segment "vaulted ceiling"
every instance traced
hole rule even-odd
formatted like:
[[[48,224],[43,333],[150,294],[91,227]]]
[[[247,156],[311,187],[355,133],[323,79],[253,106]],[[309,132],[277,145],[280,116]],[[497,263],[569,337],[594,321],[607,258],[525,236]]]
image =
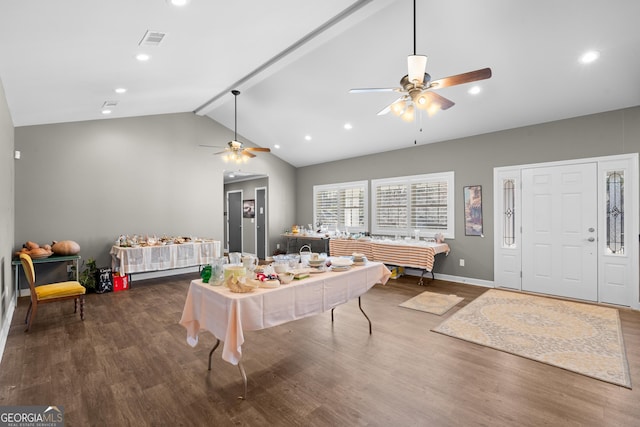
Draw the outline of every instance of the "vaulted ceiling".
[[[422,112],[409,124],[390,114],[380,116],[376,114],[399,96],[395,93],[350,94],[348,89],[363,87],[396,87],[407,72],[407,56],[413,52],[413,2],[409,0],[271,0],[224,1],[192,0],[185,7],[172,6],[168,0],[64,0],[3,1],[0,5],[0,74],[15,127],[20,126],[182,112],[205,115],[234,130],[233,88],[242,91],[238,99],[238,137],[271,149],[273,154],[296,167],[578,116],[640,105],[640,32],[637,26],[640,4],[637,0],[547,0],[527,1],[495,0],[417,1],[416,53],[428,55],[427,72],[435,79],[487,67],[493,69],[492,79],[438,90],[457,105],[430,117]],[[147,31],[165,34],[157,47],[140,43]],[[578,58],[590,49],[600,52],[599,60],[583,65]],[[143,51],[152,57],[142,64],[134,57]],[[476,85],[482,90],[473,96],[467,90]],[[113,91],[120,87],[128,89],[123,95]],[[225,145],[226,141],[211,141],[211,145]],[[105,102],[117,103],[104,108]],[[101,113],[108,107],[112,114]]]

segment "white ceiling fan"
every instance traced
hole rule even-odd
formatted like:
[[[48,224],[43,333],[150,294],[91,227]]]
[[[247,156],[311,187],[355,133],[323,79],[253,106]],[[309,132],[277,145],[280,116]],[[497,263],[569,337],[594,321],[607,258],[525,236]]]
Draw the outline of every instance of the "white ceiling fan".
[[[410,122],[414,120],[416,108],[427,111],[430,116],[440,110],[445,110],[454,106],[454,102],[432,91],[434,90],[490,78],[492,74],[491,68],[485,68],[435,80],[431,80],[431,76],[426,72],[427,56],[416,54],[416,0],[413,0],[413,55],[408,55],[408,73],[400,81],[400,87],[388,88],[363,88],[351,89],[349,93],[386,92],[398,92],[403,95],[380,111],[377,115],[384,115],[390,111],[404,120]]]
[[[246,162],[250,158],[257,157],[251,152],[270,152],[270,148],[256,147],[245,147],[242,142],[238,141],[237,134],[237,97],[241,92],[235,89],[230,92],[234,95],[234,139],[228,142],[224,150],[213,154],[225,154],[222,159],[226,162],[231,161],[238,163]],[[206,145],[200,144],[204,147],[222,148],[224,147]]]

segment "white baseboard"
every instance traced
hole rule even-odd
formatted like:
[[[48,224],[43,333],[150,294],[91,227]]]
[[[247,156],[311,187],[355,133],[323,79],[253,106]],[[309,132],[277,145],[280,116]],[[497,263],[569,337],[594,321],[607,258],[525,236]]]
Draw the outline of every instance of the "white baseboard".
[[[2,323],[2,328],[0,332],[0,363],[1,363],[8,336],[9,331],[16,305],[16,299],[14,296],[11,300],[9,307],[6,314],[5,318]]]
[[[480,279],[457,276],[435,273],[435,279],[479,286],[491,288],[494,288],[495,286],[494,282]],[[418,276],[418,277],[422,275],[422,271],[418,269],[405,268],[405,275]],[[431,274],[430,272],[425,272],[424,275],[425,278],[430,278]]]
[[[189,267],[180,268],[150,272],[138,273],[132,273],[131,278],[132,283],[135,283],[135,281],[148,279],[178,275],[189,273],[195,273],[199,272],[199,266],[195,266]]]

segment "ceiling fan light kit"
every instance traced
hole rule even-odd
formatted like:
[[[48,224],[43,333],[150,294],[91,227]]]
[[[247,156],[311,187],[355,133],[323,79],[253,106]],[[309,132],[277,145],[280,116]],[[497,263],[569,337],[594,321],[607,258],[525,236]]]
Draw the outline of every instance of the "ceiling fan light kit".
[[[398,92],[404,94],[394,101],[377,114],[384,115],[390,111],[395,115],[400,117],[407,122],[412,122],[415,118],[415,109],[423,110],[430,116],[441,110],[445,110],[454,106],[454,102],[432,91],[433,90],[490,78],[492,74],[490,67],[432,81],[430,75],[426,73],[427,55],[416,55],[416,0],[413,0],[413,54],[408,56],[407,61],[408,73],[400,81],[400,88],[373,88],[351,89],[350,93],[379,92]]]

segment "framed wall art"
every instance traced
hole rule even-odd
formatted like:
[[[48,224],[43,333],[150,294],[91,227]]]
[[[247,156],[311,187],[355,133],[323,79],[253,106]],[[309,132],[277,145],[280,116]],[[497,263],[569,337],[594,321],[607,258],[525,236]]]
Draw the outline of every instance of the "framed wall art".
[[[255,218],[255,200],[243,200],[243,218]]]
[[[470,236],[483,236],[482,198],[482,188],[479,184],[474,186],[464,186],[464,204],[465,226],[465,235]]]

